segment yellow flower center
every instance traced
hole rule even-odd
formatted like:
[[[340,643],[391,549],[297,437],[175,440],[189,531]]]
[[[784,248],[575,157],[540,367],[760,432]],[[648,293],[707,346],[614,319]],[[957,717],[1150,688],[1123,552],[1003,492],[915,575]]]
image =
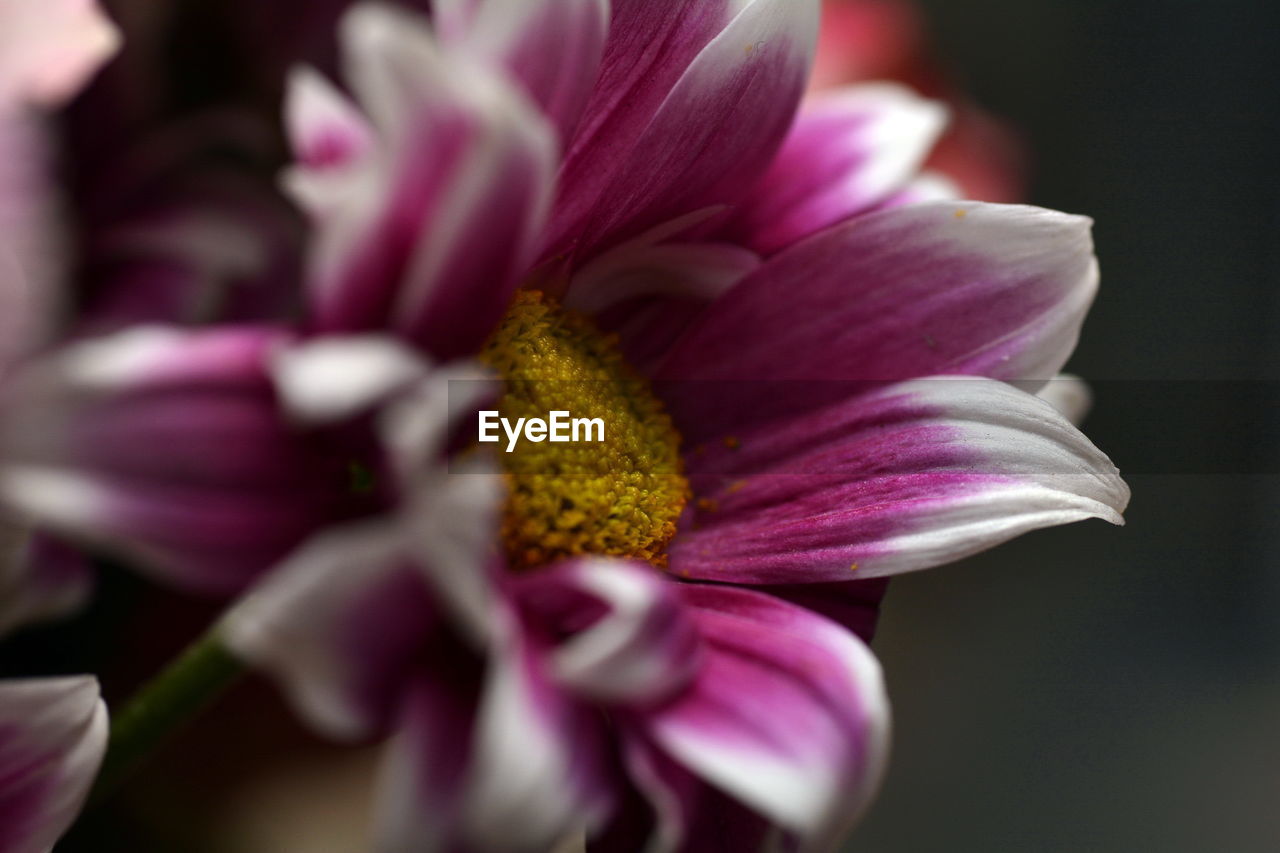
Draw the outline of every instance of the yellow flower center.
[[[538,291],[522,291],[479,356],[504,379],[504,392],[498,404],[501,417],[514,424],[519,417],[549,420],[553,411],[569,412],[572,418],[600,419],[604,425],[602,441],[589,441],[586,429],[573,442],[519,440],[508,454],[505,436],[498,452],[510,485],[501,534],[512,567],[529,568],[560,558],[588,554],[639,558],[658,566],[666,566],[666,549],[689,495],[679,456],[679,436],[648,384],[627,365],[612,338],[601,333],[585,317],[566,310]]]

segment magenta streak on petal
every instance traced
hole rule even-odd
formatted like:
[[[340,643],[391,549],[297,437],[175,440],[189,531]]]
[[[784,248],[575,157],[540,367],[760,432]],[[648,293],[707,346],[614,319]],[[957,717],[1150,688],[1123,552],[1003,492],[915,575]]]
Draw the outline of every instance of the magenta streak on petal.
[[[613,3],[612,21],[597,80],[567,154],[560,176],[561,193],[553,217],[547,249],[550,255],[567,250],[606,190],[627,164],[638,139],[686,68],[723,24],[727,6],[726,0],[619,0]]]
[[[637,721],[669,756],[723,789],[731,792],[764,814],[819,845],[850,819],[873,788],[884,744],[883,688],[871,654],[849,633],[805,609],[762,594],[735,588],[694,585],[681,588],[708,646],[707,661],[693,686],[678,698]]]
[[[673,586],[649,566],[621,561],[582,559],[558,564],[516,581],[512,587],[532,628],[556,643],[550,657],[554,677],[575,693],[606,705],[633,705],[658,702],[685,686],[701,664],[698,634]]]
[[[657,375],[675,381],[663,397],[684,435],[695,443],[784,414],[791,402],[778,397],[778,389],[795,380],[884,382],[942,373],[979,375],[1009,380],[1048,380],[1069,355],[1098,281],[1086,219],[1025,207],[945,202],[872,213],[826,230],[779,254],[717,301],[669,352]],[[691,380],[726,380],[711,387]]]
[[[41,828],[40,821],[45,818],[43,806],[51,796],[56,796],[57,775],[41,771],[53,760],[53,756],[23,752],[21,743],[28,734],[20,725],[0,726],[0,851],[18,850]]]
[[[433,355],[443,359],[472,355],[489,335],[506,310],[526,258],[531,205],[542,191],[540,166],[533,152],[515,152],[501,160],[497,171],[486,178],[490,186],[484,200],[469,213],[454,244],[449,248],[446,262],[435,275],[437,283],[424,303],[402,310],[395,323],[408,337],[425,345]]]
[[[433,115],[429,126],[424,126],[416,135],[422,142],[409,148],[391,172],[394,177],[384,209],[367,224],[352,255],[341,260],[331,279],[316,283],[315,325],[318,332],[361,331],[386,327],[417,242],[421,238],[433,212],[438,209],[450,178],[464,156],[474,130],[467,117],[456,113],[446,116]]]
[[[729,230],[744,244],[768,255],[835,223],[868,210],[904,184],[914,175],[943,123],[944,109],[889,83],[848,87],[848,89],[809,100],[771,166],[743,204]]]
[[[429,637],[436,631],[436,614],[421,578],[411,567],[384,576],[368,588],[356,591],[344,609],[345,618],[337,627],[337,644],[345,670],[345,692],[368,719],[385,724],[392,719],[394,710],[406,699],[406,686],[411,684]]]
[[[944,412],[900,394],[872,395],[743,434],[732,445],[711,444],[685,452],[691,483],[697,497],[671,547],[671,571],[702,579],[775,584],[855,580],[854,566],[885,553],[881,541],[910,528],[914,516],[999,480],[991,475],[965,470],[981,461],[960,442],[964,435],[957,428],[929,423]]]
[[[577,252],[584,257],[599,246],[610,245],[693,210],[738,199],[770,161],[785,136],[802,93],[808,58],[802,33],[780,29],[779,19],[806,14],[801,4],[773,10],[778,0],[757,0],[745,8],[697,57],[627,154],[626,166],[601,191],[588,216],[573,222],[568,232],[552,230],[552,248],[564,247],[563,232],[574,236]],[[571,188],[571,176],[562,179]]]

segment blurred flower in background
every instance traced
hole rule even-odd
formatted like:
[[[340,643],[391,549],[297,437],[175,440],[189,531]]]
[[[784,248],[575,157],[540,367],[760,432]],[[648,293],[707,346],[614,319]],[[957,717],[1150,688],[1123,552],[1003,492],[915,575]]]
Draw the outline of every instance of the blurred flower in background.
[[[924,14],[912,0],[823,0],[823,18],[811,86],[819,91],[861,81],[896,80],[924,95],[947,103],[951,116],[949,125],[927,160],[926,168],[943,174],[959,186],[961,197],[996,202],[1021,202],[1025,191],[1026,151],[1015,129],[978,106],[950,77],[933,51]]]

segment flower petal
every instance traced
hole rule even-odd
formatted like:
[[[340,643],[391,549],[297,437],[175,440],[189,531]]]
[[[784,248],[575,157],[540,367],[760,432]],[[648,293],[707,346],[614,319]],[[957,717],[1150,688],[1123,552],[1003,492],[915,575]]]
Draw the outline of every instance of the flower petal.
[[[99,696],[97,680],[89,676],[20,680],[0,683],[0,851],[7,853],[46,853],[77,816],[101,762],[107,739],[107,712]]]
[[[1112,462],[1045,401],[993,380],[949,377],[902,382],[743,436],[736,448],[708,447],[696,463],[703,472],[693,478],[701,509],[672,544],[670,570],[684,576],[739,583],[787,584],[871,578],[935,566],[962,558],[1029,531],[1095,517],[1119,524],[1130,493]]]
[[[394,524],[375,522],[333,530],[310,540],[239,601],[225,616],[220,630],[229,647],[240,657],[279,679],[301,714],[316,728],[334,738],[357,739],[385,729],[392,721],[419,651],[437,621],[427,585],[406,557]]]
[[[571,252],[588,257],[596,246],[632,236],[662,222],[703,207],[736,199],[767,165],[784,138],[801,95],[815,45],[819,4],[814,0],[735,0],[701,5],[637,0],[617,3],[599,83],[561,173],[561,191],[546,247],[547,254]]]
[[[164,579],[187,588],[220,593],[237,590],[318,526],[346,516],[378,497],[342,488],[350,480],[349,460],[361,458],[359,448],[346,448],[345,439],[297,429],[279,409],[267,362],[286,337],[267,329],[231,328],[205,332],[144,328],[77,344],[29,366],[6,391],[10,415],[0,429],[0,496],[14,511],[48,528],[125,552]]]
[[[390,7],[362,4],[345,17],[342,33],[351,82],[379,137],[380,147],[369,163],[334,174],[302,165],[289,180],[314,201],[317,181],[321,182],[320,196],[332,202],[315,220],[317,231],[310,260],[313,324],[321,332],[392,329],[440,358],[473,353],[504,311],[518,276],[526,269],[552,193],[555,158],[554,131],[532,105],[496,72],[459,54],[444,55],[422,19]]]
[[[600,329],[619,335],[619,345],[631,364],[642,371],[652,366],[707,305],[757,268],[761,259],[749,250],[726,243],[650,243],[633,241],[608,250],[586,265],[573,278],[564,301],[566,307],[592,316]]]
[[[611,791],[601,784],[601,748],[595,714],[572,700],[548,680],[542,655],[517,632],[504,632],[482,684],[474,681],[482,666],[476,660],[459,672],[435,666],[435,679],[424,680],[405,709],[401,730],[389,753],[382,786],[392,796],[383,799],[378,850],[388,853],[411,850],[506,851],[543,852],[574,831],[598,827],[609,810]]]
[[[941,104],[918,97],[907,88],[894,84],[862,85],[814,96],[806,103],[776,158],[730,225],[730,231],[742,244],[769,255],[807,236],[870,209],[907,184],[916,173],[944,127],[947,112]]]
[[[43,3],[9,2],[0,7],[0,110],[10,109],[17,104],[54,106],[71,97],[119,46],[120,33],[93,0],[51,0]]]
[[[1075,426],[1079,427],[1084,421],[1093,405],[1093,394],[1088,384],[1080,377],[1069,374],[1060,374],[1039,390],[1037,396],[1047,401]]]
[[[431,11],[437,31],[444,42],[456,44],[469,53],[505,67],[559,130],[561,141],[569,141],[593,86],[609,29],[610,7],[608,0],[436,0]]]
[[[415,353],[391,339],[377,336],[334,337],[329,336],[278,350],[273,357],[273,373],[283,406],[294,417],[305,423],[325,423],[348,418],[363,413],[425,375],[428,366]]]
[[[963,202],[938,202],[872,213],[827,230],[775,257],[718,301],[674,347],[659,370],[659,378],[687,381],[673,384],[665,400],[687,439],[695,443],[721,434],[789,411],[792,404],[779,390],[790,380],[860,380],[882,382],[943,373],[984,375],[999,379],[1046,382],[1070,355],[1099,282],[1088,219],[1030,207]],[[729,382],[691,382],[686,380],[752,380]]]
[[[676,699],[643,715],[638,725],[672,759],[800,839],[803,849],[826,849],[855,820],[878,786],[887,753],[889,717],[880,668],[869,650],[855,636],[808,610],[760,593],[728,587],[688,586],[681,587],[709,651],[694,686]]]
[[[533,574],[518,582],[517,593],[526,609],[537,613],[533,618],[543,626],[556,625],[568,638],[551,653],[551,668],[557,680],[578,695],[603,703],[643,703],[659,701],[687,684],[700,665],[699,638],[672,583],[647,565],[607,559],[587,559],[565,562]]]

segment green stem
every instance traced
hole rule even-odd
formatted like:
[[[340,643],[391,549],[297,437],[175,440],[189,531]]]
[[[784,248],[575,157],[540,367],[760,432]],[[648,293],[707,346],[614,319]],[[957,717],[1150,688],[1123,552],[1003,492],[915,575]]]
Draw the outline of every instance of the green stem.
[[[91,796],[91,803],[96,804],[109,797],[128,776],[168,737],[194,718],[244,673],[244,667],[222,644],[215,631],[210,631],[194,643],[164,670],[141,688],[117,713],[113,713],[107,752]]]

